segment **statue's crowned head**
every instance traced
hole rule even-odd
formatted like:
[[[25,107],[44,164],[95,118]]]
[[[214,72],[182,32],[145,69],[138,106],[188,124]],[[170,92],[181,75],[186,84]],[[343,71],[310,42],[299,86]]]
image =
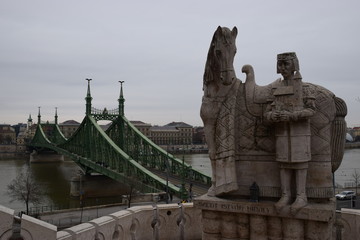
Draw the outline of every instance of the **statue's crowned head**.
[[[287,53],[282,53],[277,55],[277,73],[280,73],[279,66],[279,62],[284,62],[291,61],[294,68],[293,71],[299,71],[299,62],[295,52],[285,52]]]

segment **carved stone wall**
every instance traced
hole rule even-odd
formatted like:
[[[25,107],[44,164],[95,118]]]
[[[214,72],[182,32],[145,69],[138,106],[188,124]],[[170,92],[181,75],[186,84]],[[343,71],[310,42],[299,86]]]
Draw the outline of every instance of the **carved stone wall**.
[[[313,239],[332,240],[332,230],[335,218],[334,201],[327,204],[309,204],[298,212],[295,216],[291,216],[288,209],[281,213],[277,213],[275,208],[273,202],[266,202],[256,203],[238,199],[232,200],[203,196],[194,202],[195,207],[202,209],[203,225],[203,239],[211,240],[214,239],[254,239],[258,240],[267,239]]]
[[[266,94],[270,94],[269,90],[274,83],[267,86],[250,88],[245,85],[248,83],[241,83],[237,93],[235,125],[236,133],[235,137],[237,178],[238,182],[239,190],[232,195],[249,196],[249,188],[255,182],[260,186],[260,197],[280,197],[281,192],[280,190],[279,169],[278,162],[275,161],[275,138],[274,127],[266,123],[262,117],[267,105],[266,102]],[[312,158],[309,164],[307,179],[307,195],[310,199],[329,198],[333,197],[332,154],[331,144],[332,130],[332,122],[335,118],[336,110],[334,99],[334,94],[322,87],[312,84],[308,84],[316,93],[316,113],[311,119],[311,148]],[[248,91],[253,91],[252,95]]]

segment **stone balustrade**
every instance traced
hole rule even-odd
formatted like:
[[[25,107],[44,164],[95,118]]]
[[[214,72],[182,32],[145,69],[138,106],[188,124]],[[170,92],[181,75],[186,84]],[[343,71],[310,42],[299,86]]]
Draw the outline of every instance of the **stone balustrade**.
[[[177,239],[201,239],[201,214],[200,210],[194,208],[192,203],[179,204],[165,204],[154,206],[149,205],[145,206],[139,206],[120,211],[59,231],[57,231],[57,227],[53,225],[23,214],[21,218],[15,217],[13,210],[0,206],[0,240],[8,240],[13,234],[14,223],[16,218],[18,223],[21,219],[20,229],[20,233],[24,240],[34,240],[39,239],[56,240],[65,240],[96,239],[100,240],[111,239],[168,239],[172,238]]]
[[[335,236],[337,237],[336,239],[346,240],[349,239],[359,239],[360,233],[360,210],[358,209],[346,209],[342,208],[340,214],[341,215],[337,217],[337,228]]]
[[[15,227],[20,228],[20,233],[24,240],[35,240],[39,239],[54,240],[80,240],[95,239],[99,240],[112,239],[202,239],[201,228],[202,223],[200,210],[193,207],[193,203],[187,203],[180,206],[176,204],[166,204],[154,206],[149,205],[145,206],[139,206],[120,211],[59,231],[57,231],[57,227],[53,225],[23,214],[21,218],[13,216],[15,211],[0,205],[0,240],[8,240],[12,235]],[[342,209],[338,214],[334,230],[333,239],[356,239],[360,234],[360,210],[356,209]]]

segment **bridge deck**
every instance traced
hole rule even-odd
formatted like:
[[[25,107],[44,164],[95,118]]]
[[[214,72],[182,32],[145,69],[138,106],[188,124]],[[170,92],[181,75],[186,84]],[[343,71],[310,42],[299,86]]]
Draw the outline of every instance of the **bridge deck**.
[[[192,195],[193,197],[200,196],[206,194],[209,188],[209,186],[195,181],[191,181],[192,185]],[[169,178],[168,179],[171,183],[180,187],[182,182],[182,178],[178,176],[172,175],[169,174]],[[147,169],[157,175],[163,179],[166,179],[167,175],[165,172],[155,169],[151,168],[149,168]],[[190,183],[189,180],[186,180],[185,183],[185,187],[188,192]]]

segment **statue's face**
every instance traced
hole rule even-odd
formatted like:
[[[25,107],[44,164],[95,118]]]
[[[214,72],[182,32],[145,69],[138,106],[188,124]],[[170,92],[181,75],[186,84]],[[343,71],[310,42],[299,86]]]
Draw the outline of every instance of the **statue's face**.
[[[286,79],[292,76],[295,70],[295,68],[294,64],[292,60],[279,60],[277,64],[278,72]]]
[[[236,78],[234,69],[233,64],[234,57],[236,53],[236,47],[235,43],[237,34],[237,28],[235,27],[231,30],[227,28],[223,28],[219,27],[214,35],[215,42],[214,40],[214,54],[218,63],[219,67],[220,76],[220,80],[223,85],[231,85]]]

